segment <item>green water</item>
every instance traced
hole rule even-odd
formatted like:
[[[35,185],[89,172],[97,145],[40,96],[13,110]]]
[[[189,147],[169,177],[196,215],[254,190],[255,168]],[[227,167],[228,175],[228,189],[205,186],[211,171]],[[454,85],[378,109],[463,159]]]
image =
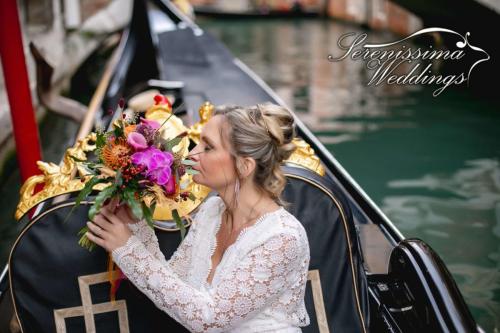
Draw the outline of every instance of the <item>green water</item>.
[[[299,20],[225,20],[198,19],[198,23],[225,43],[233,53],[265,80],[298,114],[402,232],[406,237],[418,237],[429,243],[441,256],[454,276],[477,322],[488,332],[498,332],[500,326],[500,102],[476,98],[466,89],[457,90],[447,89],[439,97],[432,97],[432,91],[437,87],[367,87],[367,74],[363,63],[346,60],[338,63],[327,62],[327,55],[338,50],[336,44],[340,34],[353,31],[360,32],[362,28],[341,23],[313,19]],[[388,33],[368,32],[368,36],[383,41],[397,40]]]

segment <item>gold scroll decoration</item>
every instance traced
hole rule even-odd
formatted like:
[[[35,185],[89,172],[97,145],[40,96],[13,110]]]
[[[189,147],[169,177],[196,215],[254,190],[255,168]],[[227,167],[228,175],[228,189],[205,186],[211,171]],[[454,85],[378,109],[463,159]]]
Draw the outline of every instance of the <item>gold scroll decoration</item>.
[[[42,161],[37,162],[38,167],[42,174],[33,176],[27,179],[20,190],[20,198],[15,215],[16,220],[21,219],[30,209],[45,200],[62,194],[80,191],[85,185],[85,181],[89,179],[86,172],[72,157],[82,160],[87,160],[86,153],[95,150],[96,133],[92,133],[87,136],[76,143],[74,147],[67,149],[62,162],[59,166],[51,162],[47,163]],[[80,179],[73,178],[73,170],[77,168]],[[43,189],[35,194],[35,189],[43,184]]]
[[[83,139],[78,141],[75,146],[67,150],[60,165],[38,161],[37,164],[42,174],[33,176],[26,180],[20,191],[20,198],[15,215],[16,220],[21,219],[29,210],[43,201],[66,193],[77,192],[81,190],[90,177],[86,171],[72,156],[80,160],[87,160],[87,153],[95,150],[96,133],[92,133]],[[214,107],[211,103],[205,102],[199,109],[200,120],[189,128],[185,127],[181,119],[172,114],[171,108],[166,105],[155,105],[149,108],[146,113],[146,118],[155,120],[163,124],[162,131],[162,137],[168,140],[184,132],[188,133],[177,146],[173,148],[174,153],[187,156],[191,139],[195,143],[199,142],[202,128],[213,115]],[[185,191],[190,191],[196,198],[195,202],[190,200],[177,202],[171,200],[157,204],[153,218],[162,221],[172,221],[171,209],[178,209],[180,215],[184,216],[196,209],[209,193],[210,189],[204,186],[194,183],[191,175],[186,174],[181,179],[181,183],[186,185]],[[313,171],[323,177],[324,169],[314,151],[307,143],[300,139],[295,139],[296,149],[285,163],[290,163]],[[101,190],[109,184],[99,184],[94,187],[95,190]],[[78,172],[80,178],[73,178],[75,167]],[[35,194],[35,188],[43,185],[43,189]]]

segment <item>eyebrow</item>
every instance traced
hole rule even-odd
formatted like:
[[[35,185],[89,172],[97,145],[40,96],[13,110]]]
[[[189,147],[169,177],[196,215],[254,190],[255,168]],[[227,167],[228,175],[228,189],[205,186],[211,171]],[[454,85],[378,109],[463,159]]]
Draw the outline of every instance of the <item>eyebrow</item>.
[[[203,134],[200,136],[201,140],[205,141],[209,144],[213,146],[214,146],[214,145],[213,141],[209,138],[205,136]]]

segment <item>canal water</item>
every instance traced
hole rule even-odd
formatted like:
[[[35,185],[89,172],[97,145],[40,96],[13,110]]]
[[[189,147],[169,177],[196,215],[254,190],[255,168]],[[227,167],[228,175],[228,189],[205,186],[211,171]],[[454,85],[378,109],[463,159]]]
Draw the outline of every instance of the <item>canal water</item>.
[[[336,40],[346,32],[363,32],[358,26],[317,19],[274,19],[218,20],[205,18],[197,20],[199,24],[226,44],[232,52],[267,82],[297,113],[406,237],[418,237],[430,244],[443,259],[456,280],[477,322],[488,332],[498,332],[500,328],[500,103],[475,97],[468,89],[447,89],[437,97],[431,96],[436,87],[367,87],[368,77],[363,63],[346,60],[335,63],[326,61],[328,54],[340,55]],[[387,33],[368,32],[368,37],[387,42],[399,39]]]
[[[409,87],[366,87],[367,75],[362,63],[345,60],[337,63],[327,62],[327,55],[336,51],[337,37],[348,32],[362,32],[356,25],[313,19],[284,20],[280,19],[217,20],[199,19],[198,23],[225,43],[233,53],[265,80],[297,113],[363,188],[407,237],[418,237],[429,243],[441,256],[454,276],[478,323],[488,332],[499,332],[500,325],[500,103],[477,98],[467,90],[448,89],[438,97],[432,97],[433,88]],[[14,161],[10,161],[0,181],[0,264],[6,261],[10,247],[22,225],[15,223],[13,217],[19,189],[19,177]],[[41,136],[44,148],[44,160],[58,163],[66,147],[70,145],[79,126],[59,116],[49,115],[41,125]],[[103,57],[98,56],[74,82],[74,90],[80,93],[79,99],[86,104],[101,73]],[[388,33],[367,32],[383,42],[396,38]]]

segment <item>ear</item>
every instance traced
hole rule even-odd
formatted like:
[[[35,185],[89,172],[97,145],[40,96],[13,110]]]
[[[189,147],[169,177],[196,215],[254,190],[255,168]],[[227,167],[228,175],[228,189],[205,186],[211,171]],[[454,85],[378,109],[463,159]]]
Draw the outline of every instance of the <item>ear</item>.
[[[252,174],[256,167],[256,163],[254,159],[250,157],[245,157],[240,159],[238,167],[240,172],[240,176],[243,178],[247,178],[248,177]]]

